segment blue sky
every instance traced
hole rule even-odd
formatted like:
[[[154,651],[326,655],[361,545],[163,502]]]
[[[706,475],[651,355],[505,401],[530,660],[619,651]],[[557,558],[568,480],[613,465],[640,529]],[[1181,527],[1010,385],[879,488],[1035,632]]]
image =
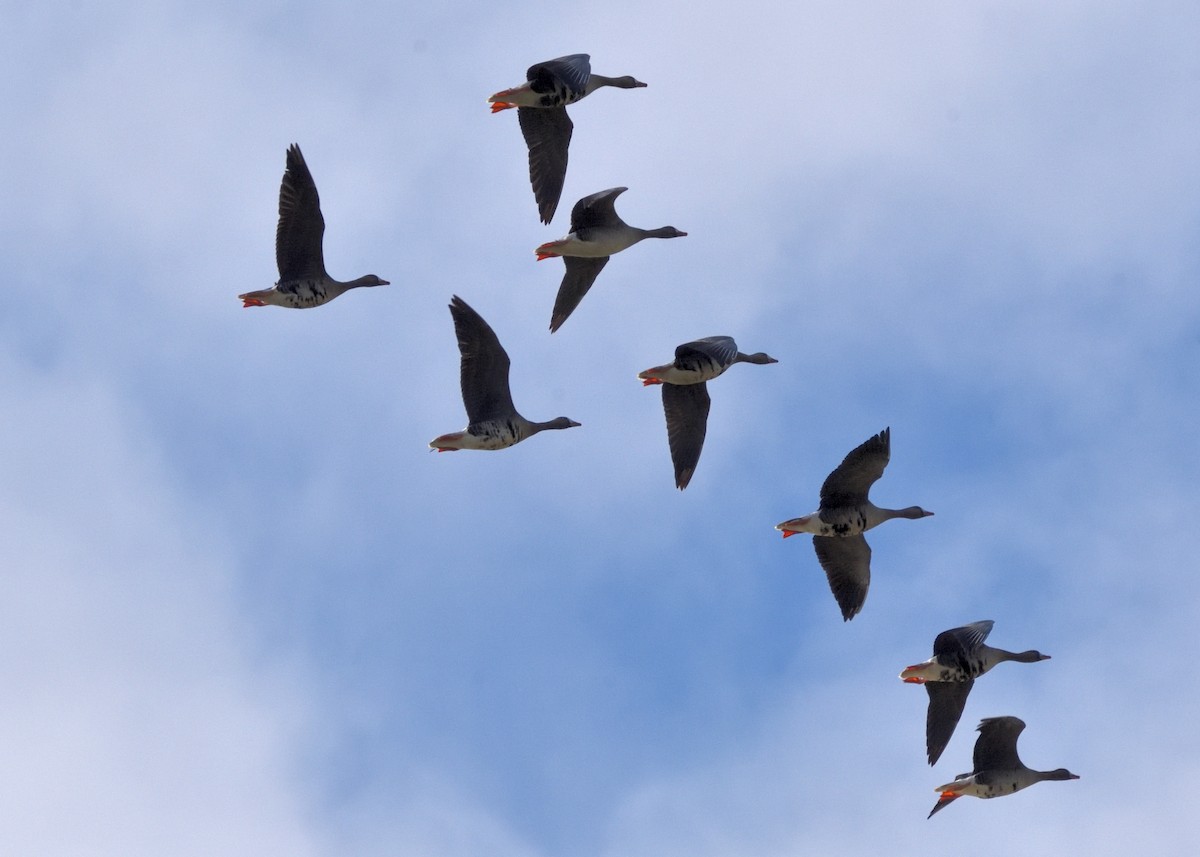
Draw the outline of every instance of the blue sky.
[[[742,3],[732,7],[614,2],[603,16],[585,5],[405,4],[53,4],[5,11],[10,28],[0,190],[9,299],[0,320],[1,635],[7,703],[0,708],[4,853],[67,855],[493,855],[497,857],[976,853],[1191,853],[1198,844],[1191,798],[1200,779],[1194,645],[1200,591],[1187,519],[1200,500],[1195,448],[1200,268],[1200,12],[1190,3]],[[807,539],[780,540],[774,523],[814,510],[821,481],[847,451],[890,425],[894,458],[872,497],[883,506],[923,505],[937,516],[873,531],[874,579],[863,613],[843,624]],[[582,50],[600,74],[634,74],[648,89],[599,92],[579,105],[563,202],[552,226],[539,225],[514,115],[490,115],[485,97],[520,82],[530,63]],[[301,144],[322,196],[329,272],[343,280],[371,271],[393,282],[310,311],[242,310],[235,295],[271,284],[278,185],[289,143]],[[526,417],[582,422],[499,453],[428,454],[427,440],[464,424],[449,297],[459,293],[492,324],[513,359],[513,397]],[[674,490],[659,396],[634,378],[684,341],[721,333],[780,364],[736,368],[714,383],[707,445],[688,491]],[[944,628],[994,618],[994,645],[1051,653],[1045,664],[1003,666],[979,682],[939,766],[924,764],[924,692],[896,680]],[[685,229],[686,240],[642,244],[615,258],[560,333],[546,331],[562,265],[533,262],[533,247],[563,234],[574,199],[618,184],[629,223]],[[996,802],[964,801],[926,823],[936,786],[969,767],[975,722],[1002,713],[1024,718],[1023,760],[1082,774]]]

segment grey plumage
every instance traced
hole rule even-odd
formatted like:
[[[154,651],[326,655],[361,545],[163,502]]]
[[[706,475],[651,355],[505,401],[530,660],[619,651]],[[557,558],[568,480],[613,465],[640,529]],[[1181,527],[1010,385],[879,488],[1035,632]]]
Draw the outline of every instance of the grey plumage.
[[[326,273],[323,255],[323,237],[325,223],[320,207],[319,195],[314,180],[297,144],[292,144],[287,151],[285,172],[280,186],[276,243],[276,257],[281,282],[323,277]]]
[[[933,657],[926,662],[908,667],[900,675],[907,682],[924,683],[929,699],[926,721],[926,744],[929,764],[935,764],[951,738],[960,719],[975,679],[1006,660],[1030,663],[1050,658],[1035,650],[1012,652],[987,645],[986,641],[994,625],[993,620],[983,620],[938,633],[933,645]]]
[[[588,54],[572,54],[532,65],[526,72],[526,83],[519,87],[497,93],[490,98],[494,112],[510,107],[517,107],[519,123],[528,149],[530,179],[541,221],[548,224],[552,220],[561,196],[568,164],[569,148],[574,126],[565,108],[601,87],[640,88],[647,85],[629,76],[611,78],[591,73],[590,58]]]
[[[973,753],[973,771],[959,774],[954,781],[938,787],[939,799],[927,817],[929,818],[961,796],[972,796],[987,799],[1009,795],[1040,782],[1079,779],[1077,775],[1064,768],[1047,771],[1040,771],[1029,768],[1020,759],[1016,747],[1018,739],[1025,726],[1024,721],[1012,716],[984,718],[978,726],[979,735]]]
[[[698,463],[706,434],[706,426],[711,404],[711,400],[704,383],[683,385],[664,383],[662,387],[662,400],[667,426],[669,447],[674,468],[676,486],[680,491],[687,487]]]
[[[763,353],[745,354],[739,351],[733,337],[715,335],[676,346],[674,362],[646,370],[638,375],[647,384],[662,383],[662,399],[667,427],[669,445],[675,472],[676,486],[681,490],[687,487],[696,467],[703,447],[711,402],[705,383],[720,376],[732,365],[742,362],[760,364],[776,363],[775,359]]]
[[[452,296],[450,307],[460,354],[460,386],[469,424],[473,425],[496,419],[507,419],[516,413],[510,390],[510,359],[491,326],[471,307],[458,296]]]
[[[510,360],[494,331],[480,315],[457,295],[449,303],[460,354],[460,387],[468,419],[467,429],[442,435],[430,442],[430,447],[444,452],[461,449],[492,450],[507,448],[543,430],[576,427],[580,424],[562,416],[546,422],[532,422],[516,411],[511,395],[509,382]]]
[[[293,143],[287,151],[286,166],[279,192],[279,215],[276,234],[276,255],[279,278],[273,288],[253,291],[238,295],[246,307],[272,305],[294,308],[308,308],[325,304],[352,288],[386,285],[390,284],[375,275],[367,275],[345,282],[333,279],[326,271],[323,256],[323,236],[325,224],[315,183],[299,147]]]
[[[892,518],[919,518],[934,514],[917,506],[895,509],[880,508],[869,500],[869,490],[882,475],[890,459],[890,427],[885,429],[850,452],[825,480],[821,488],[818,512],[781,522],[776,527],[786,536],[801,532],[812,534],[815,553],[846,622],[861,611],[869,588],[871,551],[862,533]]]
[[[670,238],[687,236],[672,226],[648,230],[630,226],[621,219],[615,210],[615,200],[627,187],[615,187],[591,194],[578,200],[572,209],[570,231],[566,238],[541,245],[537,250],[539,259],[557,256],[564,259],[565,272],[556,297],[550,325],[551,332],[557,331],[578,305],[591,287],[613,253],[619,252],[647,238]]]

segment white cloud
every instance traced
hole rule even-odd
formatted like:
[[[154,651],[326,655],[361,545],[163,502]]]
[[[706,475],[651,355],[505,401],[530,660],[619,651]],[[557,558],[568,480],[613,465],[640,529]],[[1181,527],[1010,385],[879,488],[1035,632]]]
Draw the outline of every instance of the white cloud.
[[[164,450],[105,384],[85,372],[29,372],[5,356],[0,373],[0,422],[7,440],[0,494],[4,531],[5,596],[0,601],[0,648],[5,652],[6,700],[0,720],[6,770],[0,798],[7,808],[2,850],[15,854],[315,854],[305,809],[311,794],[300,777],[299,741],[309,713],[294,672],[255,654],[254,636],[241,612],[228,546],[207,517],[168,485],[161,460]]]
[[[1131,828],[1170,851],[1188,846],[1181,796],[1196,779],[1188,655],[1195,616],[1187,516],[1194,503],[1196,221],[1193,9],[1118,5],[757,4],[618,4],[608,16],[546,4],[520,10],[302,6],[76,15],[66,24],[25,19],[8,63],[55,66],[22,95],[0,147],[10,170],[3,246],[10,271],[0,416],[9,444],[0,492],[9,537],[0,644],[13,667],[4,749],[15,765],[1,798],[20,821],[5,833],[25,853],[194,853],[648,854],[921,853],[971,839],[976,854],[1015,840],[1024,853],[1128,853]],[[935,509],[930,521],[891,524],[872,535],[876,575],[863,616],[842,625],[809,544],[781,541],[772,524],[813,508],[821,480],[847,450],[890,423],[895,455],[875,499]],[[646,90],[599,93],[579,106],[563,211],[552,228],[536,224],[518,128],[483,102],[533,61],[587,49],[597,71],[646,79]],[[380,273],[394,285],[305,313],[242,311],[232,296],[274,279],[271,239],[284,148],[303,145],[326,206],[328,267],[336,274]],[[428,455],[426,441],[463,423],[448,297],[457,292],[479,309],[511,352],[516,404],[534,419],[567,414],[584,424],[495,455]],[[921,762],[922,694],[894,679],[945,626],[994,617],[997,644],[1049,650],[1054,660],[981,680],[943,766]],[[708,442],[691,488],[674,491],[659,398],[633,377],[688,338],[724,333],[781,359],[716,381]],[[553,338],[545,330],[561,267],[532,261],[531,247],[562,232],[574,198],[614,184],[629,185],[620,210],[633,224],[679,226],[689,238],[638,246],[612,262],[573,319]],[[1027,762],[1076,768],[1085,778],[989,803],[965,800],[926,824],[933,786],[969,761],[972,720],[1001,712],[1025,717]]]

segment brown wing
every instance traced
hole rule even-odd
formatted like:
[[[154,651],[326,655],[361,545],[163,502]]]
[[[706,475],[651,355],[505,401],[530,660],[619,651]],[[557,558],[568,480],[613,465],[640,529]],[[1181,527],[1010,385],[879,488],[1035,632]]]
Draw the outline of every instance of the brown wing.
[[[325,227],[316,186],[298,145],[292,144],[287,151],[287,166],[281,183],[276,243],[277,264],[281,282],[309,278],[316,279],[325,276],[322,246]]]
[[[978,728],[979,733],[973,753],[974,773],[991,770],[1015,770],[1024,767],[1019,758],[1016,747],[1017,741],[1026,724],[1018,718],[1011,716],[984,718]]]
[[[518,119],[528,150],[529,174],[541,221],[548,224],[553,218],[562,193],[568,161],[568,151],[573,129],[573,124],[564,107],[548,108],[520,107],[518,111]]]
[[[556,332],[578,305],[591,287],[610,257],[583,257],[563,256],[566,270],[555,300],[550,327],[551,332]]]
[[[966,701],[974,682],[972,679],[962,682],[926,682],[925,686],[929,699],[926,729],[928,763],[933,766],[940,757],[952,736],[964,710]]]
[[[865,601],[870,580],[870,566],[871,550],[863,535],[842,537],[813,536],[814,548],[820,564],[826,573],[830,588],[841,610],[844,621],[848,621],[860,612]]]
[[[511,417],[515,412],[510,392],[509,381],[510,359],[489,324],[461,298],[454,296],[450,304],[461,357],[460,384],[469,425],[490,419]]]
[[[615,187],[592,194],[579,200],[572,209],[570,231],[574,233],[593,227],[617,225],[623,223],[615,211],[615,199],[629,188],[625,187]]]
[[[574,98],[580,98],[585,94],[590,72],[590,56],[586,54],[573,54],[536,64],[528,68],[526,75],[527,80],[533,84],[533,91],[542,94],[554,91],[560,82]]]
[[[967,661],[969,654],[975,651],[984,643],[994,624],[993,620],[984,620],[972,624],[944,631],[936,637],[933,646],[933,653],[943,665],[957,666],[964,670],[968,669]]]
[[[705,368],[710,368],[718,374],[733,364],[737,357],[738,351],[735,339],[727,336],[714,336],[681,344],[676,348],[674,364],[677,368],[696,371]]]
[[[820,503],[821,509],[860,505],[867,500],[870,487],[881,477],[890,457],[890,427],[852,450],[842,462],[826,479],[821,489]]]
[[[662,384],[662,399],[666,420],[669,445],[674,466],[677,489],[682,490],[686,488],[698,463],[706,433],[706,425],[711,402],[704,383],[684,385]]]

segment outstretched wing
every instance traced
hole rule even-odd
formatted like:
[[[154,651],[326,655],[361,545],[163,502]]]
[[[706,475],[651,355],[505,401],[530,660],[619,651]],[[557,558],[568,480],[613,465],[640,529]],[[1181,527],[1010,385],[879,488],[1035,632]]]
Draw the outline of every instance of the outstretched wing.
[[[969,668],[967,663],[969,654],[977,650],[984,643],[994,624],[994,620],[985,620],[942,632],[935,639],[933,646],[933,653],[940,663],[957,666],[965,671]]]
[[[669,446],[674,467],[677,488],[681,490],[686,488],[698,463],[706,433],[706,427],[711,401],[706,389],[706,383],[678,385],[666,383],[662,384],[662,398],[667,427]]]
[[[592,194],[579,200],[572,209],[570,230],[573,234],[589,228],[616,225],[623,223],[615,211],[615,199],[629,188],[625,187],[615,187]]]
[[[565,87],[573,100],[580,98],[586,93],[587,82],[590,77],[590,56],[586,54],[574,54],[535,64],[527,69],[526,78],[532,85],[533,91],[542,94],[551,92],[559,82]]]
[[[821,489],[820,498],[820,508],[853,506],[866,502],[870,487],[881,477],[890,457],[890,427],[852,450],[842,462],[826,479]]]
[[[591,287],[600,272],[607,263],[610,257],[583,257],[563,256],[566,270],[555,300],[550,327],[551,332],[556,332],[578,305]]]
[[[731,336],[713,336],[678,345],[675,352],[675,366],[683,370],[700,371],[707,369],[718,375],[734,362],[738,353],[736,342]]]
[[[325,224],[321,213],[318,193],[313,179],[298,145],[292,144],[287,151],[287,166],[281,182],[279,198],[279,218],[277,226],[276,245],[277,264],[281,282],[307,278],[317,279],[325,274],[322,246]]]
[[[1024,767],[1019,758],[1016,747],[1017,741],[1026,724],[1018,718],[1011,716],[984,718],[978,728],[979,733],[973,753],[974,769],[973,773],[989,770],[1012,770]]]
[[[871,549],[862,534],[844,537],[814,536],[813,541],[817,557],[827,576],[830,588],[841,610],[844,621],[848,621],[860,612],[865,601],[870,580]]]
[[[509,386],[510,360],[493,330],[482,317],[461,298],[453,296],[450,306],[461,356],[460,384],[469,425],[490,419],[511,417],[515,412]]]
[[[573,124],[564,107],[550,108],[520,107],[518,111],[518,119],[528,150],[529,174],[541,221],[548,224],[553,218],[562,193],[568,161],[568,152],[573,130]]]
[[[926,682],[925,686],[929,699],[926,729],[928,762],[932,766],[937,762],[952,736],[964,710],[966,701],[973,685],[974,679],[961,682]]]

